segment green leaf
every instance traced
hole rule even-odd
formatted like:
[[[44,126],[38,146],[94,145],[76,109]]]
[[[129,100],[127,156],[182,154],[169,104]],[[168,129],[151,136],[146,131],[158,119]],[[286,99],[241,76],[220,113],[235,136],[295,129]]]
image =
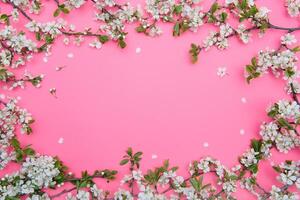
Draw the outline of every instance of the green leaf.
[[[242,179],[240,178],[244,177],[245,173],[246,175],[246,170],[242,170],[238,176],[238,179]]]
[[[243,10],[246,9],[248,4],[247,5],[247,0],[243,0],[239,3],[239,7]]]
[[[23,161],[24,155],[21,149],[17,149],[15,150],[16,154],[16,161],[19,162]]]
[[[98,37],[98,40],[103,44],[109,41],[109,37],[106,35],[102,35]]]
[[[253,165],[252,165],[249,167],[248,168],[252,173],[256,174],[258,171],[258,166],[259,165],[255,164]]]
[[[23,150],[23,151],[25,155],[27,155],[31,156],[35,154],[35,150],[31,148],[28,147]]]
[[[141,33],[145,33],[146,29],[142,26],[144,25],[141,25],[135,28],[136,32]]]
[[[51,44],[54,40],[51,35],[46,35],[45,38],[45,40],[47,44]]]
[[[280,126],[288,129],[289,130],[294,130],[293,126],[291,125],[290,124],[287,120],[283,118],[279,118],[277,121]]]
[[[53,16],[55,17],[59,16],[61,10],[58,8],[54,11]]]
[[[170,163],[169,165],[169,160],[167,159],[168,160],[164,160],[163,164],[163,168],[166,170],[168,170]]]
[[[124,159],[120,161],[120,165],[122,166],[128,163],[129,161],[129,159]]]
[[[6,14],[2,14],[0,17],[1,22],[2,21],[7,25],[9,25],[9,16]]]
[[[41,39],[41,33],[40,32],[36,32],[35,35],[36,38],[39,42]]]
[[[229,15],[225,12],[223,12],[220,14],[220,18],[222,22],[225,22],[228,16]]]
[[[20,143],[15,137],[13,138],[12,138],[10,142],[11,144],[14,148],[15,149],[20,149],[21,147],[20,148]]]
[[[37,76],[29,80],[29,83],[30,81],[33,86],[37,86],[41,83],[42,79],[42,77],[41,76]]]
[[[262,142],[263,141],[254,139],[252,140],[251,141],[251,146],[254,150],[256,152],[260,152],[262,146]]]
[[[122,49],[126,47],[127,45],[124,40],[125,39],[119,39],[118,42],[119,47],[123,48]]]
[[[197,179],[195,178],[191,178],[190,181],[191,184],[196,191],[199,192],[201,188],[200,189],[200,185]]]
[[[191,59],[192,63],[196,63],[198,60],[198,56],[200,52],[200,47],[195,44],[192,43],[189,52]]]
[[[276,172],[281,173],[282,171],[280,167],[278,166],[273,166],[273,168]]]
[[[177,15],[179,15],[182,11],[183,8],[182,5],[175,5],[174,8],[174,13]]]
[[[133,150],[131,149],[133,148],[129,147],[126,152],[128,156],[129,155],[131,158]]]
[[[255,57],[251,60],[252,65],[246,65],[246,72],[250,75],[247,78],[247,83],[250,83],[251,80],[260,76],[260,73],[258,72],[256,72],[256,68],[255,66],[257,65],[257,61]]]
[[[65,14],[69,14],[70,11],[66,8],[64,7],[60,9],[62,10],[61,11]]]
[[[135,153],[133,157],[139,158],[138,157],[142,156],[143,152],[139,152]]]
[[[4,82],[6,82],[9,77],[9,75],[7,69],[3,67],[0,67],[0,80]]]
[[[216,12],[219,8],[219,6],[217,2],[216,2],[213,4],[212,5],[210,9],[210,11],[212,14]]]
[[[256,67],[257,65],[257,59],[258,58],[254,57],[251,59],[251,63],[253,67]]]
[[[296,46],[298,47],[295,47],[291,50],[294,52],[299,52],[300,50],[300,46]]]
[[[20,198],[18,197],[12,197],[8,196],[4,198],[6,199],[4,200],[20,200]]]
[[[173,28],[173,36],[179,36],[180,34],[180,23],[178,22],[176,22]]]
[[[284,73],[286,73],[284,74],[288,77],[293,77],[291,76],[295,75],[295,71],[293,69],[289,68],[287,68]]]
[[[268,113],[267,115],[272,118],[274,118],[278,113],[278,111],[274,109],[271,109]]]
[[[248,16],[250,17],[251,16],[255,16],[256,13],[258,13],[258,10],[256,6],[254,5],[255,6],[251,6],[248,12]]]

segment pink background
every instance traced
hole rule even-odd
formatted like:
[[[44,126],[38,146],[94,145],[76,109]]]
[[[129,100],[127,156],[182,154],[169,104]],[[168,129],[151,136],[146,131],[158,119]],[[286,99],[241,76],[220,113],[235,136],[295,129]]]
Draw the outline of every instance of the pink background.
[[[125,170],[117,166],[125,149],[130,146],[144,152],[143,169],[156,166],[166,159],[170,159],[172,164],[180,166],[183,174],[191,160],[198,159],[202,156],[209,155],[219,159],[229,167],[237,163],[237,157],[247,149],[251,138],[258,137],[259,126],[263,121],[267,121],[265,110],[271,103],[283,98],[288,98],[284,91],[284,81],[268,76],[255,80],[249,86],[244,79],[244,67],[257,52],[266,47],[277,48],[282,31],[269,31],[261,40],[255,32],[249,45],[245,45],[235,38],[230,39],[230,48],[225,51],[213,50],[201,53],[197,65],[190,64],[188,50],[191,42],[201,42],[211,28],[205,25],[198,33],[188,33],[179,38],[171,37],[171,25],[162,25],[165,34],[158,38],[149,38],[134,31],[135,26],[131,24],[128,28],[127,48],[121,51],[112,41],[98,50],[90,48],[87,41],[80,48],[73,45],[66,47],[62,42],[62,38],[53,46],[53,54],[49,58],[47,63],[43,62],[43,56],[36,56],[28,68],[35,73],[42,73],[46,75],[41,89],[29,88],[12,92],[9,94],[22,97],[20,104],[31,112],[36,120],[33,127],[34,133],[30,136],[21,136],[23,142],[29,144],[44,154],[57,155],[75,172],[87,169],[91,171],[96,169],[109,168]],[[271,22],[277,25],[299,26],[298,20],[287,17],[283,0],[261,0],[257,3],[271,9]],[[75,25],[79,31],[86,26],[96,27],[94,22],[90,22],[94,13],[87,5],[64,18]],[[275,174],[268,163],[264,163],[264,177],[260,177],[268,190],[275,181]],[[276,155],[271,159],[277,162],[289,158],[299,158],[299,150],[286,155]],[[55,6],[53,1],[46,3],[47,7],[41,20],[47,20],[46,13],[52,14]],[[217,67],[227,67],[229,75],[221,78],[216,75]],[[49,94],[49,88],[57,88],[57,99]],[[239,199],[251,199],[247,193],[243,192],[238,195]],[[56,72],[55,67],[67,65],[62,71]],[[60,137],[64,138],[64,144],[57,143]],[[75,54],[72,60],[66,56],[70,53]],[[242,104],[241,97],[246,97],[247,102]],[[246,134],[240,135],[240,129],[244,129]],[[144,1],[132,1],[133,5]],[[206,142],[210,145],[206,148],[202,145]],[[139,46],[141,53],[134,52]],[[157,155],[158,159],[152,159],[153,154]],[[213,1],[206,1],[205,6]]]

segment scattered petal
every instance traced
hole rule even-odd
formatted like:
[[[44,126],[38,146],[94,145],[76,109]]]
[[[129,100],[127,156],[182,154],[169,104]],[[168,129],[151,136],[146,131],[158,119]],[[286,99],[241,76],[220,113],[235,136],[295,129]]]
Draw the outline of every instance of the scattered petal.
[[[244,97],[242,97],[241,100],[242,103],[246,103],[247,101],[248,100]]]
[[[49,90],[50,94],[54,96],[56,99],[57,97],[56,92],[56,88],[50,88]]]
[[[141,48],[139,47],[137,47],[135,52],[138,54],[141,52]]]
[[[209,143],[208,142],[204,142],[203,145],[203,147],[207,148],[209,145]]]
[[[72,53],[68,53],[67,56],[69,58],[73,58],[74,56],[74,54]]]
[[[245,134],[245,130],[244,129],[240,129],[240,135],[244,135]]]
[[[60,71],[67,66],[59,66],[55,68],[56,71]]]
[[[229,73],[227,73],[227,68],[225,67],[219,67],[217,70],[217,75],[222,78]]]
[[[59,144],[63,144],[64,142],[64,138],[60,137],[58,141]]]
[[[46,64],[48,62],[48,58],[47,57],[43,57],[43,60]]]

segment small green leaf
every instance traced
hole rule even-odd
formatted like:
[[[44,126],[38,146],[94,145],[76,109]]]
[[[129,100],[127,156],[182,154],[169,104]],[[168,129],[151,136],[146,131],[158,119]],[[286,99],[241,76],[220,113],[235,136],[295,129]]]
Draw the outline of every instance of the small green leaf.
[[[251,140],[251,146],[254,150],[256,152],[260,152],[262,145],[262,144],[261,140],[258,140],[255,139]]]
[[[273,168],[276,172],[281,173],[282,172],[280,167],[278,166],[273,166]]]
[[[283,118],[279,118],[277,121],[280,126],[286,128],[290,130],[294,130],[293,126],[291,125],[290,124],[287,120]]]
[[[212,14],[216,12],[219,8],[219,6],[217,2],[213,4],[212,3],[212,7],[211,5],[210,11]]]
[[[41,33],[40,32],[36,32],[35,35],[36,38],[39,42],[41,39]]]
[[[229,15],[225,12],[223,12],[220,14],[220,18],[222,22],[225,22],[228,16]]]
[[[119,47],[123,48],[122,49],[126,47],[127,45],[124,40],[125,39],[119,39],[118,42]]]
[[[257,65],[257,59],[258,58],[254,57],[251,59],[251,63],[253,67],[256,67]]]
[[[102,35],[98,37],[99,41],[103,44],[109,41],[109,37],[106,35]]]
[[[201,189],[199,181],[195,178],[191,178],[190,181],[190,182],[194,189],[198,192],[200,192]]]
[[[20,143],[15,137],[13,138],[12,138],[10,142],[11,144],[14,148],[15,149],[20,149]]]
[[[299,52],[300,50],[300,46],[296,46],[298,47],[295,47],[291,50],[294,52]]]
[[[135,28],[135,30],[139,33],[145,33],[146,29],[142,26],[144,25],[141,25]]]
[[[70,11],[66,8],[64,7],[60,9],[62,10],[61,11],[65,14],[69,14]]]
[[[121,159],[120,165],[122,166],[128,163],[129,161],[129,159],[123,159],[122,161]]]
[[[23,150],[23,151],[25,155],[27,155],[31,156],[35,154],[35,151],[31,148],[28,147]]]
[[[131,158],[133,150],[131,149],[133,148],[129,147],[126,152],[128,156],[129,155]]]
[[[200,52],[200,47],[195,44],[192,43],[189,52],[191,59],[192,63],[196,63],[198,60],[198,56]]]
[[[173,36],[179,36],[180,34],[180,23],[178,22],[176,22],[173,28]]]
[[[138,157],[137,158],[141,156],[142,156],[143,153],[142,152],[138,152],[134,154],[134,157]]]
[[[55,17],[59,16],[61,10],[58,8],[54,11],[53,16]]]
[[[174,8],[174,13],[177,15],[179,15],[182,11],[183,8],[182,5],[175,5]]]
[[[256,164],[254,164],[249,167],[248,168],[252,173],[256,174],[258,171],[258,165]]]

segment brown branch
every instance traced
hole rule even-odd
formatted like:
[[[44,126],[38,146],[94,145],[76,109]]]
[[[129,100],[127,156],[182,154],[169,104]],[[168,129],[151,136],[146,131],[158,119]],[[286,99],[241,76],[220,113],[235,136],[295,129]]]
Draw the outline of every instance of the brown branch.
[[[272,23],[268,23],[268,28],[280,30],[285,30],[289,32],[292,32],[300,30],[300,27],[283,27],[271,24]]]
[[[292,95],[293,100],[299,105],[300,105],[297,95],[297,94],[294,87],[293,83],[290,83]]]
[[[33,19],[21,8],[13,3],[13,1],[9,0],[7,0],[7,3],[11,5],[15,8],[20,12],[21,12],[22,15],[30,21],[33,21]]]
[[[55,198],[60,197],[60,196],[73,191],[77,188],[76,187],[72,187],[74,188],[66,189],[56,194],[49,196],[50,199],[54,199]]]

